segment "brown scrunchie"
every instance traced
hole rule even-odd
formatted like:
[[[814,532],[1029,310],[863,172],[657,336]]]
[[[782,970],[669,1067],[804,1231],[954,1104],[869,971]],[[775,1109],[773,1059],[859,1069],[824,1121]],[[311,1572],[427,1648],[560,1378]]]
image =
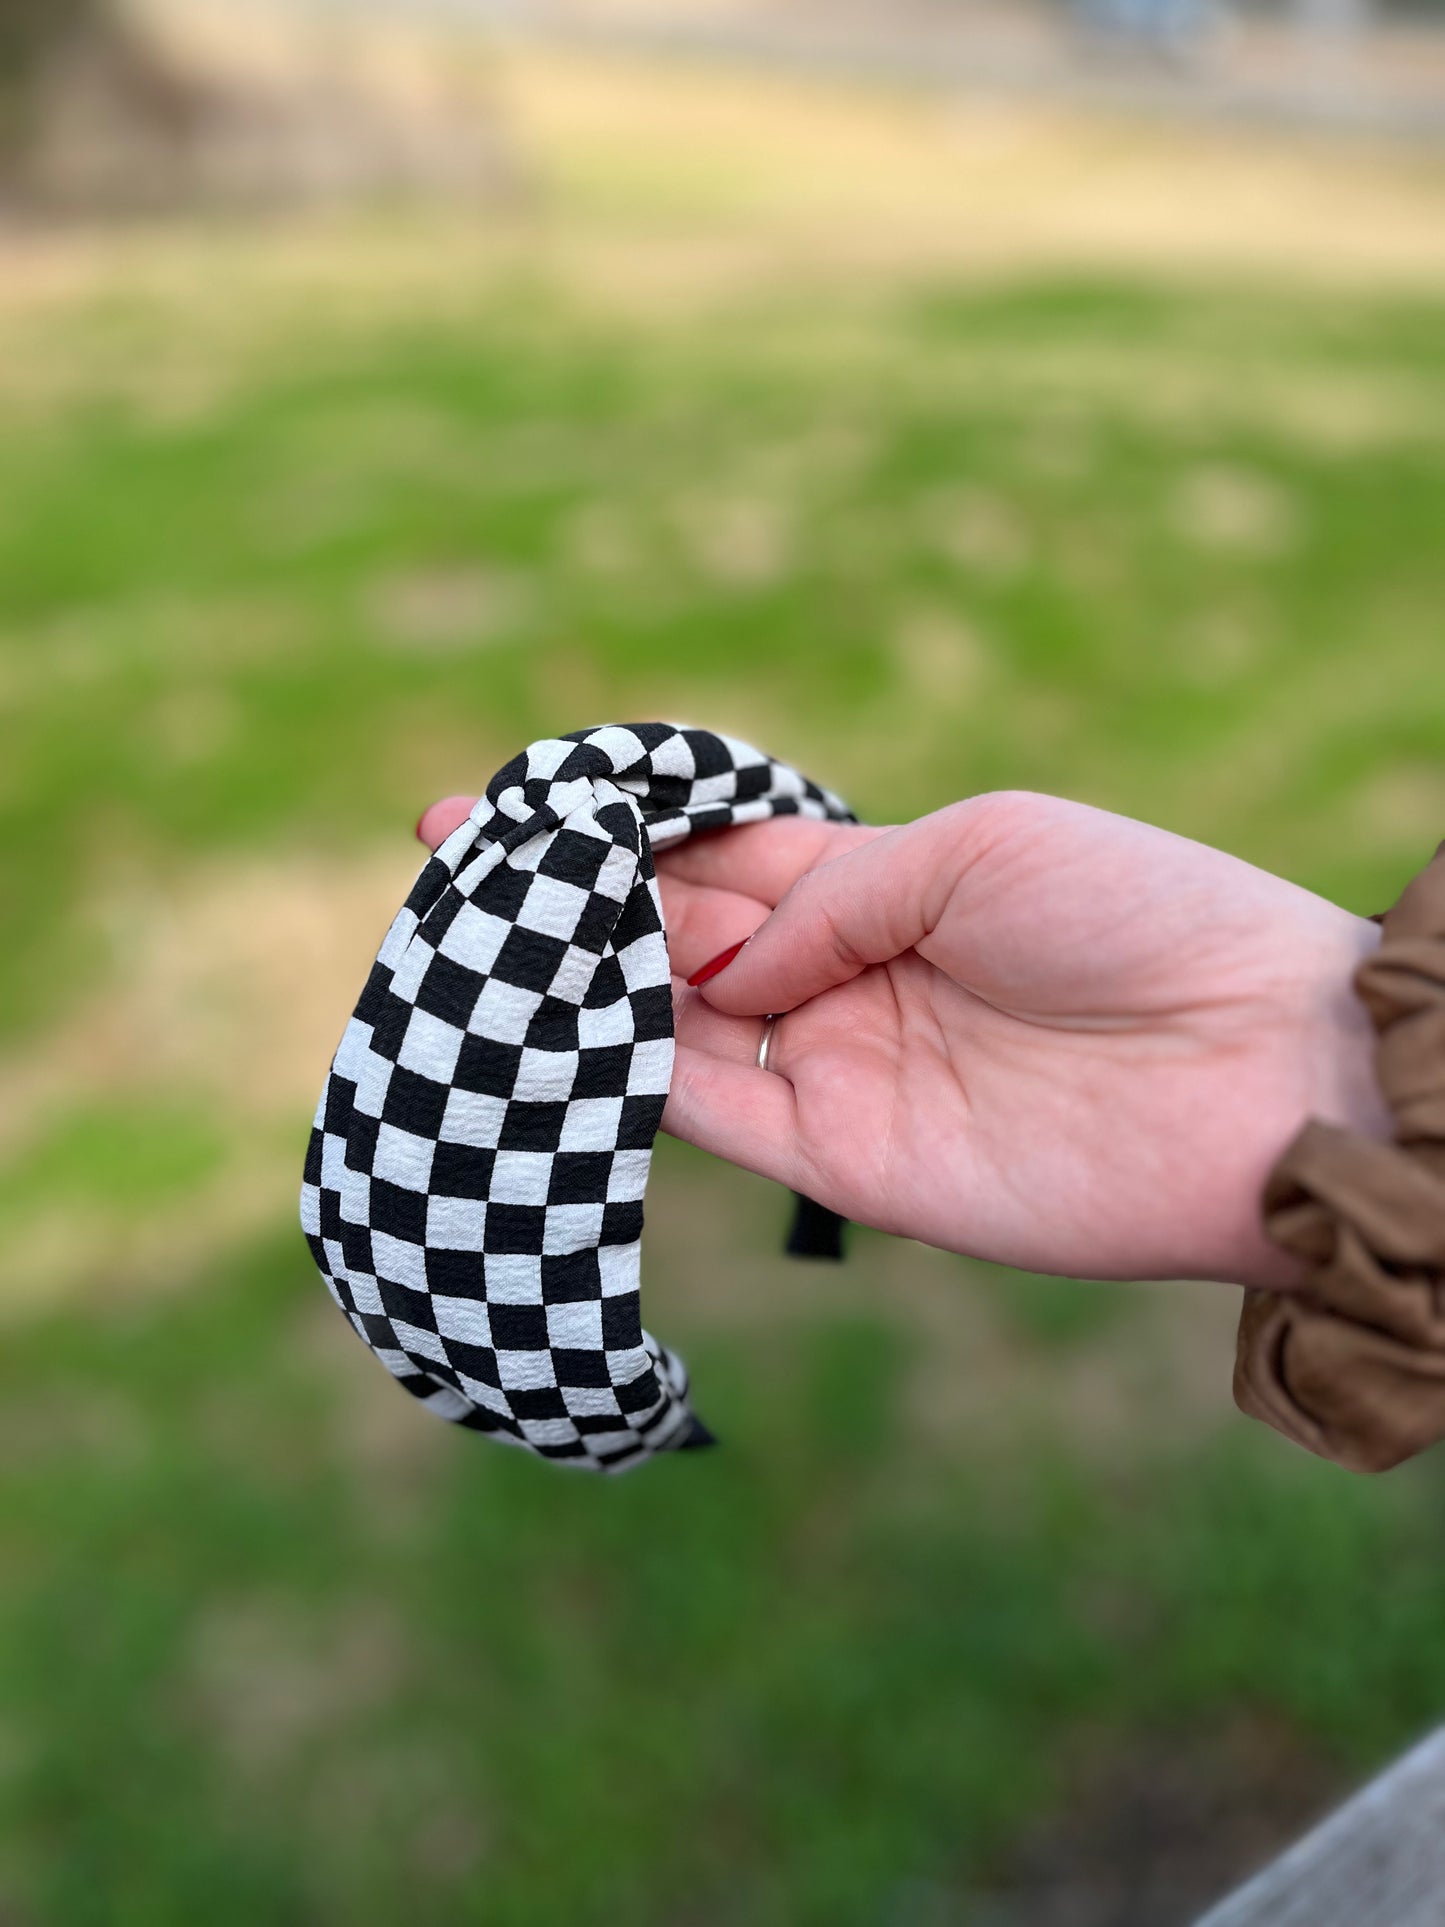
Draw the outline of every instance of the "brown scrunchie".
[[[1379,1143],[1317,1120],[1306,1124],[1272,1171],[1264,1193],[1265,1228],[1273,1240],[1312,1266],[1307,1284],[1296,1294],[1246,1291],[1238,1335],[1233,1391],[1239,1408],[1320,1455],[1356,1471],[1385,1471],[1445,1436],[1445,850],[1445,843],[1384,919],[1382,947],[1357,971],[1354,982],[1378,1032],[1376,1072],[1396,1123],[1393,1143]]]

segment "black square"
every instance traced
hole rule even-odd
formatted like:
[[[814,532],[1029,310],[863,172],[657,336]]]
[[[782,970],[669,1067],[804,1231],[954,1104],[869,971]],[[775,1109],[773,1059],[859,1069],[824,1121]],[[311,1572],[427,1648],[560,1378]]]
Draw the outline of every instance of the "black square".
[[[540,993],[548,990],[566,953],[566,944],[560,939],[515,926],[504,939],[492,969],[492,975],[502,981]]]
[[[397,1186],[373,1176],[370,1183],[370,1215],[373,1230],[421,1246],[426,1240],[427,1199],[425,1194]]]
[[[429,1190],[434,1196],[483,1200],[488,1196],[496,1153],[491,1149],[445,1142],[437,1143],[433,1158]]]
[[[462,1041],[453,1081],[456,1089],[509,1098],[516,1087],[520,1071],[523,1047],[469,1034]]]
[[[579,914],[571,941],[577,948],[600,955],[607,945],[618,923],[621,907],[613,898],[600,894],[592,894]]]
[[[548,1202],[552,1204],[605,1203],[614,1154],[610,1152],[559,1152],[554,1159],[548,1191]]]
[[[377,1054],[394,1063],[400,1052],[412,1012],[412,1006],[388,989],[378,1002],[377,1014],[372,1020],[372,1048]]]
[[[439,945],[442,938],[455,920],[464,900],[460,893],[453,887],[448,887],[418,925],[418,932],[434,950]]]
[[[398,1065],[392,1072],[382,1109],[382,1121],[425,1139],[435,1140],[439,1135],[449,1093],[448,1086]],[[374,1137],[368,1157],[368,1165],[374,1156],[375,1142]]]
[[[392,970],[378,960],[373,965],[355,1009],[355,1016],[365,1024],[374,1025],[385,1009],[387,998],[393,978]]]
[[[604,1204],[602,1228],[599,1240],[600,1245],[618,1245],[631,1243],[641,1238],[643,1227],[643,1207],[641,1201]]]
[[[513,1100],[506,1108],[499,1135],[499,1149],[526,1151],[555,1151],[566,1117],[567,1105],[564,1101],[544,1102]]]
[[[610,1097],[625,1090],[633,1056],[633,1046],[629,1043],[585,1048],[579,1054],[579,1063],[573,1091],[574,1098]]]
[[[655,1371],[650,1369],[628,1384],[614,1386],[614,1392],[624,1413],[634,1414],[648,1411],[659,1402],[660,1388]]]
[[[692,754],[697,778],[717,777],[735,769],[734,759],[726,744],[713,732],[694,729],[683,729],[681,733]]]
[[[342,1222],[339,1195],[329,1188],[320,1191],[319,1216],[321,1238],[333,1241],[343,1241],[348,1227]]]
[[[651,1041],[672,1037],[674,1033],[674,1017],[670,985],[663,985],[639,989],[631,993],[631,1002],[635,1036],[638,1041]]]
[[[416,996],[416,1006],[463,1029],[467,1026],[486,980],[484,975],[438,953],[429,962]]]
[[[321,1130],[313,1128],[309,1136],[303,1174],[303,1182],[313,1186],[320,1186],[322,1179],[324,1144],[324,1135]]]
[[[384,1310],[393,1323],[400,1321],[417,1328],[436,1332],[435,1320],[430,1295],[380,1275],[377,1280],[379,1293]]]
[[[364,1226],[342,1223],[340,1227],[339,1236],[345,1266],[350,1273],[373,1274],[375,1270],[371,1230]]]
[[[650,1149],[655,1142],[666,1101],[665,1095],[624,1096],[619,1128],[618,1149]]]
[[[425,1253],[424,1263],[428,1289],[435,1295],[486,1301],[484,1257],[482,1253],[428,1248]]]
[[[456,1421],[460,1426],[485,1434],[494,1434],[502,1432],[515,1437],[521,1431],[515,1420],[481,1406],[473,1406]]]
[[[515,922],[533,880],[531,872],[514,868],[504,860],[491,871],[480,886],[481,906],[489,913],[510,923]]]
[[[641,1345],[640,1297],[637,1291],[602,1300],[601,1314],[603,1346],[605,1350],[625,1350]]]
[[[527,1047],[557,1052],[574,1051],[579,1047],[579,1006],[546,995],[529,1021],[525,1037]]]
[[[540,1255],[543,1249],[545,1230],[545,1207],[490,1203],[487,1207],[486,1240],[488,1250],[499,1255],[508,1254]]]
[[[604,1389],[611,1383],[604,1352],[587,1349],[558,1349],[553,1352],[554,1367],[559,1386]]]
[[[364,1113],[357,1112],[353,1116],[346,1134],[344,1162],[348,1169],[365,1173],[371,1171],[374,1166],[379,1132],[379,1120]]]
[[[444,1342],[448,1356],[457,1370],[480,1383],[500,1389],[500,1376],[494,1350],[447,1337]]]
[[[565,1254],[550,1254],[543,1257],[541,1263],[541,1287],[544,1303],[549,1305],[579,1302],[595,1302],[601,1298],[600,1260],[598,1251],[594,1248]]]
[[[538,1388],[527,1390],[507,1390],[507,1397],[517,1418],[537,1420],[568,1417],[565,1402],[560,1391],[554,1388]]]
[[[433,855],[429,858],[416,880],[403,906],[419,918],[424,916],[435,900],[450,884],[451,880],[447,867]]]
[[[591,1009],[604,1009],[621,1001],[627,994],[626,979],[616,955],[609,954],[600,956],[590,985],[583,1000],[583,1007]]]
[[[545,1307],[494,1302],[489,1307],[489,1318],[493,1344],[497,1351],[526,1350],[545,1351],[548,1347]]]
[[[396,1335],[388,1319],[378,1314],[360,1314],[360,1322],[368,1343],[375,1348],[390,1350],[400,1349]]]
[[[333,1074],[327,1090],[323,1118],[323,1127],[326,1132],[333,1135],[344,1136],[355,1104],[356,1086],[352,1081]]]
[[[612,847],[605,839],[565,828],[558,831],[538,866],[537,875],[558,879],[591,890]]]

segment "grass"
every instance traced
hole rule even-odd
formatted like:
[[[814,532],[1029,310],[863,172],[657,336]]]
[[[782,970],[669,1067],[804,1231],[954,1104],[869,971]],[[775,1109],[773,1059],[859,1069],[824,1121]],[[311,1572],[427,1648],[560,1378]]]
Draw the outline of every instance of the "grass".
[[[660,1161],[650,1279],[725,1449],[598,1488],[444,1432],[394,1394],[328,1309],[290,1222],[310,1099],[374,938],[413,861],[407,826],[432,796],[478,783],[528,737],[617,715],[682,714],[762,739],[882,818],[997,785],[1046,787],[1153,818],[1375,909],[1442,834],[1445,301],[1426,292],[1298,292],[1272,280],[1035,268],[986,282],[941,268],[839,293],[784,279],[661,316],[590,305],[535,263],[461,264],[444,301],[312,299],[292,241],[196,237],[206,285],[124,269],[33,310],[0,306],[7,376],[0,450],[0,889],[16,907],[0,957],[0,1220],[10,1253],[0,1391],[0,1913],[57,1923],[478,1921],[841,1927],[1031,1916],[1017,1851],[1063,1813],[1106,1819],[1092,1776],[1103,1758],[1182,1756],[1215,1803],[1205,1884],[1172,1893],[1178,1919],[1242,1867],[1227,1817],[1266,1798],[1261,1777],[1206,1787],[1224,1734],[1283,1734],[1281,1829],[1427,1724],[1444,1702],[1438,1465],[1363,1484],[1230,1418],[1217,1301],[1014,1276],[860,1238],[842,1279],[790,1274],[767,1255],[766,1194],[668,1146]],[[398,236],[378,224],[345,243],[389,260]]]

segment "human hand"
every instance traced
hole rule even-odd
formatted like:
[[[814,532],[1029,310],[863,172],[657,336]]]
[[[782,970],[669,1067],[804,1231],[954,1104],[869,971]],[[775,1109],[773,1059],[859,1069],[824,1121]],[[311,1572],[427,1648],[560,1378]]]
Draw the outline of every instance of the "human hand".
[[[737,958],[698,989],[678,984],[677,1059],[664,1128],[801,1192],[855,1220],[956,1250],[1033,1269],[1111,1277],[1200,1276],[1282,1288],[1296,1274],[1260,1229],[1259,1194],[1267,1171],[1306,1116],[1328,1117],[1383,1136],[1389,1126],[1373,1082],[1371,1029],[1349,986],[1353,970],[1378,942],[1376,926],[1223,853],[1121,817],[1049,797],[1004,793],[979,796],[892,830],[778,819],[685,842],[657,858],[675,978],[695,975],[719,950],[752,934]],[[433,847],[467,813],[472,799],[455,798],[428,811],[418,830]],[[765,1072],[755,1066],[763,1014],[780,1011]]]

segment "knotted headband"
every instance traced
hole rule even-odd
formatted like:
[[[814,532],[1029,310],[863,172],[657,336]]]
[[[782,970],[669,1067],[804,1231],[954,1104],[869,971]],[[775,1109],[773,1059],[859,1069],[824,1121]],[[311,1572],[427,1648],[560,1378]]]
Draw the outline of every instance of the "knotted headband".
[[[334,1059],[314,1120],[301,1198],[302,1229],[335,1301],[392,1375],[439,1416],[590,1469],[618,1471],[660,1450],[710,1443],[712,1437],[691,1413],[684,1365],[641,1326],[640,1255],[644,1190],[675,1057],[670,972],[653,852],[693,834],[782,815],[854,821],[842,801],[763,753],[732,738],[670,724],[604,727],[535,743],[494,777],[469,817],[431,856],[390,928]]]

